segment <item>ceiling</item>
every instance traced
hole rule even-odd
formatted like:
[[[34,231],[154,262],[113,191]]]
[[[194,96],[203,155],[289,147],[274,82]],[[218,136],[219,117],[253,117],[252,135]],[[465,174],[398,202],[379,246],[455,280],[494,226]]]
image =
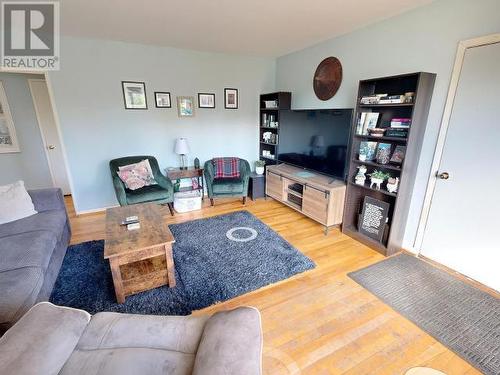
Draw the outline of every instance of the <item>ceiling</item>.
[[[192,0],[188,1],[176,0],[61,0],[61,31],[63,35],[114,40],[205,51],[276,57],[304,48],[333,37],[341,35],[432,2],[432,0],[233,0]]]

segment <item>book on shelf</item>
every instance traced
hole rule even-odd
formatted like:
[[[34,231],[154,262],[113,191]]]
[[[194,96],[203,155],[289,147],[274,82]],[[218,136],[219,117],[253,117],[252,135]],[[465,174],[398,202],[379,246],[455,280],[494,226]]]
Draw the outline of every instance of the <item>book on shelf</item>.
[[[411,124],[411,119],[409,118],[393,118],[392,120],[391,118],[390,127],[393,128],[409,128]]]
[[[364,96],[360,99],[360,104],[378,104],[381,97],[385,97],[389,94],[376,94],[372,95]]]
[[[361,135],[367,135],[368,133],[368,129],[371,129],[376,127],[379,119],[380,113],[374,112],[361,112],[358,121],[356,134]]]
[[[386,95],[388,96],[380,97],[378,104],[397,104],[404,103],[405,101],[405,96],[403,95],[390,95],[392,96]]]

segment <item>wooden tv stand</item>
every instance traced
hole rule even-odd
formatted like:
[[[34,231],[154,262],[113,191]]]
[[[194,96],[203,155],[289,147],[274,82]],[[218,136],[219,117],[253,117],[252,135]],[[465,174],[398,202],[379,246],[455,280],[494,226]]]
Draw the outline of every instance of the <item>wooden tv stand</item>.
[[[266,171],[266,195],[300,212],[325,226],[325,234],[327,234],[330,227],[340,225],[342,222],[346,185],[343,181],[295,167],[285,164],[267,166]]]

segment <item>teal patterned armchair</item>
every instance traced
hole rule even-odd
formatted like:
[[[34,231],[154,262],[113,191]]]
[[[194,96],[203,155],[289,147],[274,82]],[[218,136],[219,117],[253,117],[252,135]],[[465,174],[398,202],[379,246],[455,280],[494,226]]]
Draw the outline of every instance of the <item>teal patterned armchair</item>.
[[[119,203],[122,206],[141,203],[152,202],[160,204],[167,204],[173,216],[173,209],[171,204],[173,201],[174,190],[172,182],[160,172],[159,166],[157,160],[152,156],[130,156],[111,160],[109,164],[116,196]],[[119,167],[140,162],[145,159],[148,159],[157,185],[151,185],[135,190],[130,190],[126,188],[124,183],[119,177],[117,173]]]
[[[214,178],[215,174],[214,166],[211,160],[206,161],[204,165],[204,175],[206,182],[207,191],[212,207],[214,204],[214,198],[235,197],[242,197],[243,204],[245,204],[248,193],[248,187],[249,177],[251,172],[249,162],[243,159],[239,159],[239,166],[240,178]]]

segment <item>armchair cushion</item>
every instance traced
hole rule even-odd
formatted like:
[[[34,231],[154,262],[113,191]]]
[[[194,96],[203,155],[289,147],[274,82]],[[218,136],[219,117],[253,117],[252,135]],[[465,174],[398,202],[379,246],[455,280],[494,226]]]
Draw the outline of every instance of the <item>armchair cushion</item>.
[[[146,202],[161,201],[166,201],[173,198],[173,193],[169,191],[158,185],[151,185],[149,186],[145,186],[139,189],[133,190],[126,189],[126,195],[128,204],[134,204]]]
[[[213,193],[218,194],[230,194],[243,193],[243,180],[240,178],[214,178],[212,185]]]

